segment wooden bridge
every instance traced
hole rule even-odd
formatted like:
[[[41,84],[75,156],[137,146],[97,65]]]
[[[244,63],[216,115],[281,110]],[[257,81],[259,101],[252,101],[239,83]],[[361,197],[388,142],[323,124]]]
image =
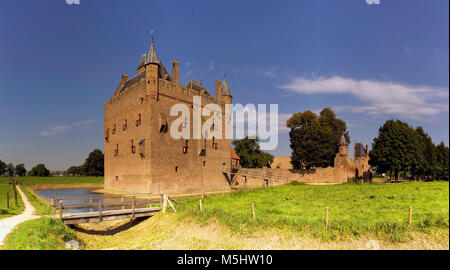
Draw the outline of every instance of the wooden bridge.
[[[175,208],[167,195],[165,194],[137,193],[139,194],[119,195],[97,195],[75,196],[51,196],[51,206],[53,209],[53,213],[56,217],[56,210],[59,210],[59,217],[63,223],[68,224],[91,223],[98,223],[104,221],[122,219],[131,219],[139,217],[147,217],[155,215],[161,211],[164,213],[168,205],[176,212]],[[73,209],[86,209],[82,212],[73,213],[65,211]]]

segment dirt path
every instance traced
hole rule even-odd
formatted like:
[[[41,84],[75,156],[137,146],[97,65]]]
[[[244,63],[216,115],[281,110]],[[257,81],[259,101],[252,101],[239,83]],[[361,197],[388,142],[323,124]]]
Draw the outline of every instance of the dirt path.
[[[0,220],[0,246],[4,245],[4,240],[8,234],[12,231],[15,226],[25,221],[37,218],[39,218],[39,216],[35,216],[33,213],[35,212],[35,208],[31,205],[27,198],[18,185],[17,187],[18,193],[19,193],[24,203],[25,208],[23,212],[17,215],[11,217],[5,218]]]

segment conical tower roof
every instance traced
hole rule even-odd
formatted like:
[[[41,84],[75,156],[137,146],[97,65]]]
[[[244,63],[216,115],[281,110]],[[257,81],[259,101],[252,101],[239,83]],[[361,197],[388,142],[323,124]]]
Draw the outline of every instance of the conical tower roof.
[[[158,64],[159,66],[159,61],[156,53],[156,49],[155,48],[153,39],[152,38],[152,42],[150,50],[148,55],[147,58],[146,64]]]
[[[348,146],[348,143],[343,133],[339,141],[338,146]]]
[[[222,96],[231,96],[231,93],[225,78],[224,78],[222,82]]]

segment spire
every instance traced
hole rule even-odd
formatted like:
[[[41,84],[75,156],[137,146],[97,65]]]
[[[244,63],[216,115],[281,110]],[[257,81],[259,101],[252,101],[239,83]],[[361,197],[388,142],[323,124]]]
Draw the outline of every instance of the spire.
[[[152,42],[150,50],[148,55],[147,58],[146,64],[157,64],[159,65],[160,63],[157,56],[154,44],[153,35],[152,37]]]
[[[225,75],[222,83],[222,96],[231,96],[231,93],[227,83],[226,80]]]
[[[339,141],[338,146],[348,146],[348,143],[344,135],[344,133],[343,133]]]

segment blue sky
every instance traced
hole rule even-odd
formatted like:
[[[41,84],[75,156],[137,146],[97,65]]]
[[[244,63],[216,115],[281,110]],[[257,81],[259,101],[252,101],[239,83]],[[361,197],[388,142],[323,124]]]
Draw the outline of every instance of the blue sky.
[[[225,72],[236,103],[279,104],[280,120],[286,119],[291,113],[308,109],[318,111],[325,107],[332,107],[340,118],[346,120],[351,137],[369,145],[380,127],[387,119],[400,119],[414,126],[422,125],[436,143],[443,141],[449,143],[448,107],[449,67],[449,2],[445,0],[381,0],[380,5],[367,5],[365,0],[327,1],[146,1],[80,0],[80,5],[67,5],[65,0],[0,1],[0,144],[0,159],[6,162],[25,163],[27,169],[41,162],[53,170],[81,164],[93,148],[103,149],[103,103],[111,97],[123,73],[134,75],[141,55],[150,48],[149,29],[154,29],[158,55],[168,68],[174,58],[180,62],[180,81],[184,84],[192,77],[201,81],[214,94],[214,80],[222,78]],[[290,154],[289,138],[286,130],[280,130],[279,147],[271,153],[284,156]]]

